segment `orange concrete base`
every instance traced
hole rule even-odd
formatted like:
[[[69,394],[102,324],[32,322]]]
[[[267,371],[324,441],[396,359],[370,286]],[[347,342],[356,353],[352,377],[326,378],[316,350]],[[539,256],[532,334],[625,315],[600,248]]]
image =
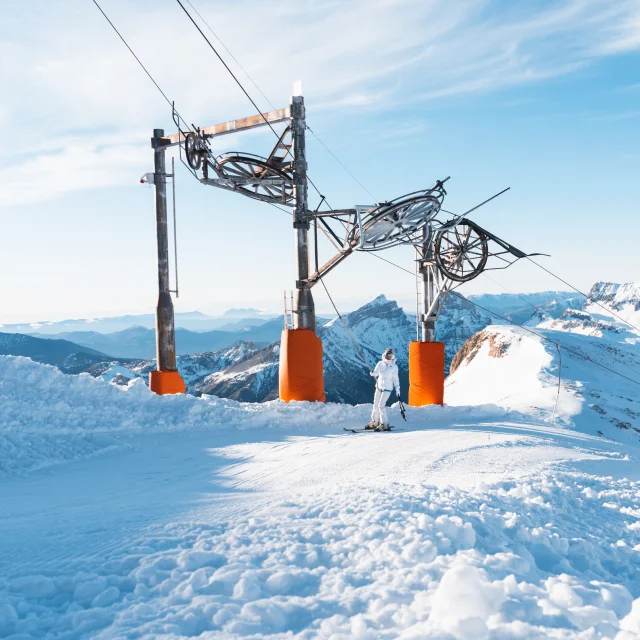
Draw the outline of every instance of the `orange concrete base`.
[[[409,347],[409,393],[408,400],[410,406],[443,405],[444,401],[445,360],[444,343],[438,342],[410,342]]]
[[[279,365],[279,397],[286,402],[294,400],[299,401],[326,402],[324,388],[322,342],[311,329],[283,330],[281,339]]]
[[[186,393],[186,386],[178,371],[170,371],[166,370],[162,371],[155,370],[150,372],[149,384],[150,390],[159,395]]]

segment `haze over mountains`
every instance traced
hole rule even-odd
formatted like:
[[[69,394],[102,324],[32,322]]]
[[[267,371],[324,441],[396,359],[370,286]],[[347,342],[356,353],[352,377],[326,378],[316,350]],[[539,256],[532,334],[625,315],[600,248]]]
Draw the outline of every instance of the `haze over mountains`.
[[[225,328],[208,331],[194,331],[178,327],[176,331],[176,349],[178,355],[182,355],[215,351],[231,346],[240,341],[251,341],[262,347],[278,339],[283,327],[283,317],[267,320],[260,320],[252,318],[243,321],[224,324]],[[32,334],[41,337],[48,337],[69,340],[85,347],[98,350],[119,358],[128,358],[149,359],[155,357],[156,348],[155,339],[155,329],[146,328],[141,326],[136,326],[111,333],[101,333],[93,331],[76,331],[49,335],[41,334]]]
[[[22,333],[55,336],[72,332],[86,332],[109,333],[121,331],[136,327],[141,327],[154,330],[155,326],[155,314],[138,314],[109,317],[82,319],[71,319],[60,321],[45,321],[30,323],[4,324],[0,326],[0,331],[8,333]],[[229,309],[220,316],[211,316],[198,311],[175,313],[175,320],[176,327],[199,332],[216,330],[217,329],[227,331],[240,330],[246,326],[258,325],[276,317],[276,314],[266,314],[257,309]]]

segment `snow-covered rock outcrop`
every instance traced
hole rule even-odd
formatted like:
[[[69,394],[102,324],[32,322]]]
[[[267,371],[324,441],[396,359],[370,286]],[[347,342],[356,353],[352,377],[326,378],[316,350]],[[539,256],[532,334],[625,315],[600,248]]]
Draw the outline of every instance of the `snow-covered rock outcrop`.
[[[620,441],[638,442],[640,435],[640,347],[627,331],[616,330],[603,332],[597,329],[577,331],[572,323],[566,330],[534,329],[540,337],[521,327],[491,326],[470,338],[456,356],[452,364],[452,374],[446,382],[445,403],[452,405],[476,405],[492,403],[550,421],[555,413],[555,424],[570,426],[586,433],[604,436]],[[584,321],[583,313],[576,316]],[[566,324],[559,320],[552,323]]]
[[[617,316],[637,327],[640,327],[640,283],[627,283],[621,284],[605,282],[599,282],[594,284],[589,293],[588,298],[584,306],[584,310],[595,315],[607,315],[613,318],[613,314],[608,314],[606,309],[613,310]]]

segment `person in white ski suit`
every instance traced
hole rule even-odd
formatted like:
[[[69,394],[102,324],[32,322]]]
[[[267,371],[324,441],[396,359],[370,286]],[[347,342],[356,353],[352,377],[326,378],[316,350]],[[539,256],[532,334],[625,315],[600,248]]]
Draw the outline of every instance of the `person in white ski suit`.
[[[395,389],[397,396],[400,397],[400,387],[399,382],[398,369],[393,351],[389,348],[384,353],[381,361],[377,363],[371,374],[376,380],[376,389],[374,398],[373,409],[371,416],[371,421],[366,428],[388,428],[389,424],[387,414],[386,404],[390,396],[393,389]]]

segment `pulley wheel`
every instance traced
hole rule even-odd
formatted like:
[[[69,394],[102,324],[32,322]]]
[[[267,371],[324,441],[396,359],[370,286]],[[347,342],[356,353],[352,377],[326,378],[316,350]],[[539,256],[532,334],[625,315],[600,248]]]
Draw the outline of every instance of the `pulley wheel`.
[[[450,229],[438,232],[435,237],[434,248],[436,263],[443,276],[457,282],[467,282],[478,276],[485,268],[489,254],[487,236],[480,230],[466,223],[462,223]]]
[[[194,133],[189,133],[186,137],[184,145],[187,161],[190,167],[195,171],[200,169],[202,161],[202,152],[199,137]]]
[[[229,153],[216,158],[216,163],[218,174],[235,184],[235,190],[246,196],[268,202],[279,203],[286,203],[292,201],[293,194],[292,176],[273,164],[268,163],[266,159],[246,154]],[[255,178],[255,182],[250,181]]]

